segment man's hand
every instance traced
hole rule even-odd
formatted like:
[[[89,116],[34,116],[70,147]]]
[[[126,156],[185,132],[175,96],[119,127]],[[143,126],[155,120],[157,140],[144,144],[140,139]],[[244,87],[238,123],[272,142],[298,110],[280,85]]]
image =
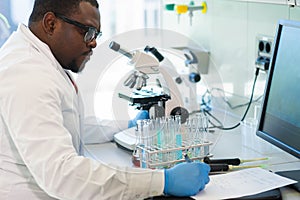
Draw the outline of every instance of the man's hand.
[[[148,111],[144,110],[143,110],[139,111],[139,112],[134,119],[130,120],[129,120],[128,124],[128,128],[130,128],[136,126],[137,122],[137,120],[148,119],[149,119],[149,115]]]
[[[165,181],[164,194],[168,195],[177,196],[191,196],[195,195],[200,191],[204,189],[206,184],[209,182],[209,176],[208,176],[210,169],[209,165],[206,164],[201,162],[193,162],[189,163],[181,163],[169,169],[165,169]]]

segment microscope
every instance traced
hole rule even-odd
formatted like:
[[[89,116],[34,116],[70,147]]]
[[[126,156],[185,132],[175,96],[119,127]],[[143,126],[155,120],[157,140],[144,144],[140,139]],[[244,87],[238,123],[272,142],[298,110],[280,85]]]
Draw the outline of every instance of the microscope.
[[[134,90],[130,96],[120,93],[119,92],[119,97],[129,101],[132,106],[136,106],[140,110],[148,110],[150,118],[156,119],[154,118],[165,116],[176,115],[180,115],[183,124],[189,116],[189,112],[193,108],[188,108],[185,104],[184,98],[187,99],[191,99],[188,97],[183,97],[181,87],[183,84],[183,79],[177,72],[172,63],[159,52],[156,48],[147,46],[145,47],[144,52],[138,51],[130,52],[124,49],[116,42],[112,41],[109,46],[113,50],[129,58],[128,65],[134,66],[134,70],[124,82],[124,86],[128,87]],[[153,88],[147,89],[149,78],[155,76],[155,81],[156,88],[160,88],[160,90],[154,89]],[[191,94],[195,96],[197,94]]]
[[[116,42],[112,41],[109,46],[109,48],[127,57],[129,60],[128,65],[134,66],[134,69],[123,83],[123,85],[131,89],[131,94],[129,95],[118,93],[119,97],[128,101],[139,110],[148,110],[150,119],[155,119],[163,117],[174,116],[180,115],[181,123],[185,123],[189,117],[189,113],[199,109],[200,105],[197,104],[196,83],[200,81],[200,72],[195,71],[195,70],[187,75],[178,74],[176,69],[172,62],[161,54],[156,48],[152,47],[146,46],[143,51],[137,50],[130,52],[124,49]],[[134,128],[127,129],[114,135],[114,139],[116,143],[120,148],[131,151],[134,151],[136,147],[137,137],[137,127],[132,127]],[[184,51],[185,61],[185,66],[189,67],[197,61],[196,56],[189,51]]]

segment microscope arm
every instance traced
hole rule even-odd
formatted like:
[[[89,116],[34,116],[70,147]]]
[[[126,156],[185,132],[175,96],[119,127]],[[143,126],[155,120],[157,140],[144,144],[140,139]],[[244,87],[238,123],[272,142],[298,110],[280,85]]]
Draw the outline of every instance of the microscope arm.
[[[166,102],[166,109],[165,111],[166,115],[170,115],[174,108],[179,107],[184,107],[182,96],[177,86],[173,76],[170,74],[177,74],[176,70],[174,73],[174,70],[176,69],[173,69],[169,66],[172,65],[167,59],[163,59],[165,60],[161,62],[159,67],[159,71],[162,75],[165,82],[165,85],[163,85],[164,91],[169,94],[169,96],[172,98]]]
[[[160,62],[157,61],[157,59],[143,52],[135,52],[134,56],[133,57],[130,61],[129,63],[134,66],[136,70],[144,74],[150,75],[151,74],[161,74],[163,78],[161,81],[164,92],[168,94],[171,98],[170,100],[166,101],[165,112],[166,116],[170,115],[174,108],[180,107],[183,108],[184,106],[181,93],[180,92],[175,82],[174,78],[178,76],[173,75],[177,75],[177,71],[175,69],[173,65],[168,59],[164,59]]]

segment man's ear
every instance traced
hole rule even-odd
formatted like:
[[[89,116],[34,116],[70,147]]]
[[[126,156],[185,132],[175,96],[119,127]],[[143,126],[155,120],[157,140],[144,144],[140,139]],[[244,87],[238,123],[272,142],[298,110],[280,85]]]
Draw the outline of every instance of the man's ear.
[[[52,12],[48,12],[44,15],[43,20],[43,21],[42,25],[44,30],[48,35],[52,35],[56,27],[57,19],[54,13]]]

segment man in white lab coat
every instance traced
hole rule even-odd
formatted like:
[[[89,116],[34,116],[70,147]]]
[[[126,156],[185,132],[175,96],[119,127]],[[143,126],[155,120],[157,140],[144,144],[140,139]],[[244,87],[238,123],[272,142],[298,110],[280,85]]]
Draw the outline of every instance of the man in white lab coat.
[[[208,165],[201,163],[184,163],[167,170],[158,170],[110,167],[106,165],[82,156],[82,123],[83,119],[81,103],[76,85],[68,71],[80,72],[92,54],[92,50],[96,47],[96,38],[101,34],[100,16],[97,0],[35,0],[34,8],[29,20],[29,27],[21,24],[0,50],[0,200],[23,200],[52,199],[81,200],[104,199],[137,199],[164,194],[182,196],[191,196],[203,189],[209,180],[208,175],[209,169]]]

